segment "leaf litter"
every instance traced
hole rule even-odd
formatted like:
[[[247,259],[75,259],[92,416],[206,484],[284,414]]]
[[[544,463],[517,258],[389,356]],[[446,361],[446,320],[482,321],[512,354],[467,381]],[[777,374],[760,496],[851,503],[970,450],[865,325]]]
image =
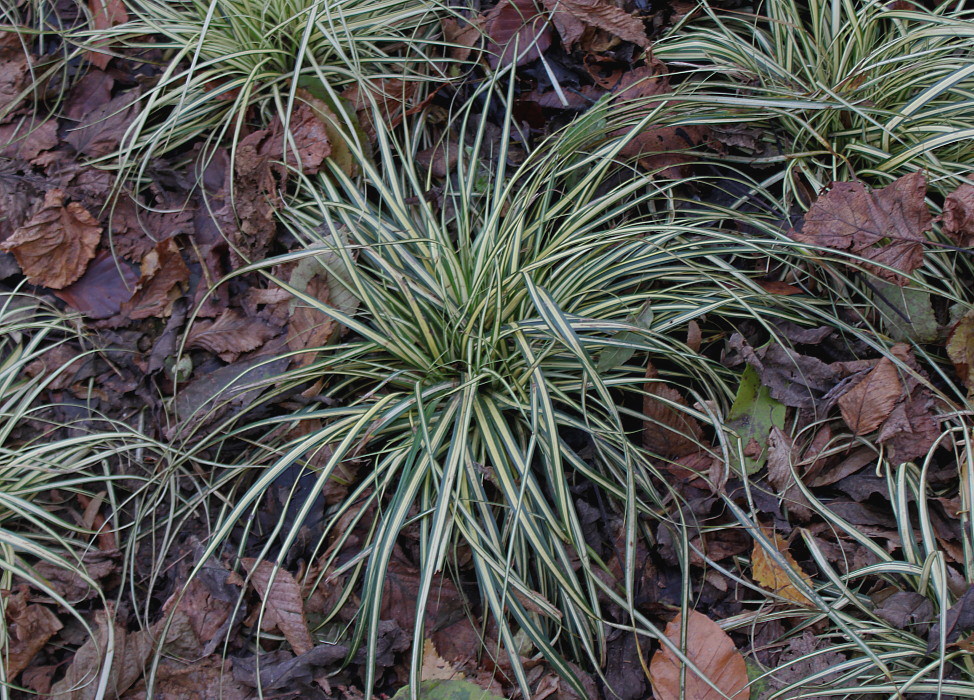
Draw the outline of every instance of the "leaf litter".
[[[421,107],[438,108],[446,93],[424,98],[411,82],[392,77],[346,88],[336,101],[312,83],[300,83],[290,120],[247,121],[233,157],[223,143],[207,153],[196,143],[178,158],[151,163],[151,185],[132,192],[86,161],[109,154],[138,113],[142,88],[159,68],[94,43],[56,116],[34,116],[23,94],[37,60],[32,45],[0,35],[0,155],[0,268],[5,285],[25,281],[83,315],[97,353],[48,386],[51,393],[83,398],[104,415],[166,414],[159,396],[173,396],[179,424],[155,429],[156,439],[172,439],[229,417],[262,395],[261,380],[317,360],[316,350],[348,334],[325,310],[353,314],[356,308],[328,249],[273,274],[317,302],[296,299],[255,273],[220,280],[269,254],[296,250],[275,217],[297,176],[320,176],[330,164],[351,176],[355,170],[340,128],[358,118],[361,138],[375,138],[372,103],[390,126]],[[712,338],[693,322],[686,332],[689,352],[723,354],[727,367],[746,368],[728,423],[740,437],[734,470],[728,470],[686,389],[662,380],[666,368],[648,364],[640,439],[685,499],[693,571],[712,561],[749,568],[753,582],[800,608],[808,604],[778,562],[811,585],[816,570],[806,555],[769,529],[775,558],[740,535],[713,490],[739,495],[744,472],[757,488],[754,507],[776,528],[799,523],[837,569],[871,561],[860,545],[825,528],[818,509],[827,507],[895,550],[903,545],[882,508],[886,481],[872,474],[876,451],[840,440],[849,435],[869,440],[897,461],[924,457],[942,433],[934,382],[905,343],[886,359],[805,326],[783,325],[774,338],[753,328]],[[6,598],[5,614],[12,641],[6,670],[40,693],[67,699],[91,697],[108,635],[116,638],[116,656],[107,674],[109,697],[148,698],[144,665],[150,654],[164,647],[153,696],[250,698],[269,690],[285,696],[353,697],[362,659],[342,644],[323,642],[321,622],[341,601],[341,575],[331,579],[299,557],[277,565],[246,552],[238,560],[210,561],[198,577],[187,582],[184,567],[167,568],[162,583],[183,596],[157,596],[151,620],[103,604],[91,584],[118,590],[120,553],[89,551],[81,562],[88,578],[42,563],[34,568],[60,596],[81,605],[93,635],[86,633],[41,591],[21,586]],[[605,97],[636,118],[650,114],[675,78],[650,52],[656,28],[688,11],[678,2],[663,11],[639,3],[604,0],[502,0],[474,13],[441,21],[453,61],[517,68],[516,98],[528,141]],[[926,176],[918,171],[876,190],[861,182],[833,182],[795,222],[790,237],[871,276],[882,329],[892,340],[929,346],[943,343],[957,380],[971,390],[974,325],[970,312],[941,309],[935,296],[908,279],[932,255],[937,231],[959,248],[974,241],[974,187],[962,185],[944,199],[939,221],[926,201]],[[643,613],[668,622],[665,634],[727,696],[748,698],[743,636],[730,636],[698,610],[671,620],[678,597],[676,538],[661,529],[656,552],[641,548],[636,587]],[[474,682],[464,690],[502,696],[512,691],[510,669],[475,652],[500,647],[493,629],[479,620],[474,587],[438,572],[426,618],[425,681]],[[636,134],[625,128],[623,155],[657,178],[687,173],[701,154],[729,148],[759,152],[759,137],[721,125],[682,128],[650,123]],[[673,697],[683,662],[666,647],[626,634],[611,634],[604,676],[619,697]],[[402,684],[415,617],[419,556],[403,547],[389,571],[382,614],[380,664],[391,693]],[[597,497],[581,486],[577,498],[588,543],[606,558],[610,577],[622,582],[621,541]],[[922,600],[898,594],[877,599],[877,616],[939,644],[940,634]],[[694,582],[693,597],[718,620],[750,610],[726,578],[709,571]],[[803,634],[771,652],[782,665],[777,688],[810,664],[802,654],[839,663]],[[449,179],[464,145],[447,135],[419,158],[438,180]],[[947,614],[946,644],[964,644],[970,593],[960,587]],[[539,663],[529,668],[538,697],[575,698],[550,669]],[[91,0],[87,13],[98,29],[126,21],[124,2]],[[341,466],[339,481],[327,483],[320,501],[331,506],[364,471],[358,463]],[[938,503],[937,537],[947,551],[963,556],[951,511]],[[771,295],[807,294],[795,281],[768,278],[760,283]],[[272,398],[274,410],[293,411],[313,396],[295,392]],[[576,668],[593,698],[609,693],[605,683]],[[695,699],[715,691],[688,667]],[[334,614],[343,625],[354,617],[354,595]],[[260,632],[264,649],[257,655],[244,642]],[[825,498],[812,508],[798,484]],[[282,516],[270,497],[261,518]],[[39,376],[58,361],[53,355],[35,367]],[[322,426],[303,421],[292,439]],[[605,613],[624,626],[622,611],[607,605]],[[328,452],[308,460],[319,469]]]

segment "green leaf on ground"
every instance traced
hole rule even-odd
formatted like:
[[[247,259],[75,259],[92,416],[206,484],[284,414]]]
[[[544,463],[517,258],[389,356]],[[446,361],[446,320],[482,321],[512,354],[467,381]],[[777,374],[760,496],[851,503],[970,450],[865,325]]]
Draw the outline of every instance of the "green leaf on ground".
[[[758,471],[766,462],[768,437],[773,427],[784,428],[785,410],[784,404],[772,398],[768,387],[762,385],[757,370],[752,366],[748,365],[741,375],[741,382],[735,400],[727,418],[727,427],[734,431],[740,441],[740,450],[732,450],[732,465],[737,471],[752,474]],[[743,466],[739,458],[742,452],[744,457]]]
[[[931,295],[923,290],[910,287],[902,287],[895,284],[875,280],[871,283],[876,287],[876,304],[883,314],[883,329],[895,341],[935,342],[939,335],[939,327],[931,301]]]

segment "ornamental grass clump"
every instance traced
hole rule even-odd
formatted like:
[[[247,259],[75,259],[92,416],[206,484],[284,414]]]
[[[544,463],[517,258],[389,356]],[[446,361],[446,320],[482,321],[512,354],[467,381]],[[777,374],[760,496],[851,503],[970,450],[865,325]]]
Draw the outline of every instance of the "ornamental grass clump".
[[[751,12],[724,11],[704,3],[654,45],[654,56],[668,64],[681,81],[670,109],[685,113],[691,102],[702,123],[742,125],[766,142],[759,160],[784,166],[779,176],[801,203],[830,182],[860,178],[879,186],[918,168],[928,172],[936,189],[945,194],[970,177],[974,160],[974,38],[970,10],[950,1],[929,9],[918,3],[835,0],[803,3],[796,0],[765,0]]]
[[[321,576],[349,575],[347,587],[361,598],[352,646],[367,645],[365,693],[373,689],[382,595],[392,555],[404,531],[417,540],[422,566],[417,606],[424,609],[439,571],[472,570],[479,597],[473,607],[496,622],[496,638],[482,653],[510,655],[511,672],[526,694],[529,687],[518,649],[542,655],[565,677],[573,677],[568,659],[599,669],[605,650],[605,596],[634,615],[635,545],[661,522],[686,536],[675,520],[679,499],[658,470],[660,455],[644,448],[639,438],[645,387],[667,385],[673,393],[658,393],[676,421],[663,429],[732,465],[731,442],[683,428],[679,415],[715,429],[734,398],[736,376],[710,355],[693,352],[682,340],[691,321],[722,328],[744,319],[830,322],[832,309],[811,299],[768,295],[757,281],[771,254],[783,272],[793,268],[801,249],[770,222],[742,234],[729,222],[734,212],[679,198],[683,181],[656,180],[624,164],[603,104],[531,153],[505,177],[511,139],[510,122],[494,140],[484,119],[468,110],[455,116],[453,137],[440,145],[456,157],[452,176],[438,180],[416,161],[415,130],[379,131],[374,161],[360,154],[365,191],[338,168],[316,181],[304,180],[303,203],[288,210],[288,225],[306,249],[250,266],[272,274],[280,266],[314,258],[331,281],[327,302],[276,277],[300,302],[345,327],[341,339],[314,350],[316,360],[261,382],[274,395],[302,388],[313,402],[292,415],[244,424],[236,421],[194,437],[194,449],[212,451],[243,438],[250,447],[223,470],[215,470],[211,490],[225,504],[203,559],[230,542],[254,555],[246,535],[268,489],[295,469],[310,476],[272,532],[255,539],[262,558],[283,563],[301,535],[300,524],[322,506],[317,494],[335,479],[347,484],[348,492],[325,512],[324,534],[313,549]],[[615,583],[605,583],[611,566],[586,541],[576,493],[595,488],[624,529]],[[413,633],[412,679],[418,682],[425,631],[421,613]],[[638,618],[641,631],[660,637],[648,619]],[[647,357],[660,372],[647,380]],[[349,465],[358,465],[358,479],[349,481]]]

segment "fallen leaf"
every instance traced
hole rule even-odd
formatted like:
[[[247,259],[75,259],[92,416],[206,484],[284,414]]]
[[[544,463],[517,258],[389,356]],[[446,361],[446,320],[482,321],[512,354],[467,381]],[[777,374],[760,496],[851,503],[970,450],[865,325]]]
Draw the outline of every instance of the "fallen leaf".
[[[144,681],[138,682],[132,689],[121,696],[122,700],[146,700],[150,697],[154,700],[249,700],[257,697],[255,692],[234,679],[231,670],[231,662],[215,656],[209,656],[200,660],[184,663],[170,659],[163,659],[156,670],[153,692],[149,696]]]
[[[957,375],[968,389],[970,391],[974,391],[974,310],[968,312],[951,328],[946,347],[948,356],[953,364]]]
[[[0,126],[0,157],[22,160],[28,162],[33,161],[43,152],[55,148],[59,142],[57,135],[57,121],[53,119],[38,123],[34,117],[24,117],[14,122]]]
[[[466,61],[474,50],[478,50],[484,37],[482,27],[484,20],[482,16],[468,19],[463,25],[457,19],[446,17],[440,19],[444,42],[450,46],[449,50],[451,58],[458,62]]]
[[[102,250],[93,258],[82,276],[76,281],[60,290],[55,290],[54,294],[73,308],[94,319],[106,319],[115,316],[120,310],[123,304],[131,298],[138,284],[139,276],[131,264],[123,260],[116,260],[108,250]]]
[[[925,386],[916,386],[907,398],[896,405],[883,423],[876,437],[876,441],[883,444],[889,452],[890,459],[900,462],[906,461],[926,455],[941,435],[940,425],[934,410],[934,397]]]
[[[653,656],[650,666],[650,678],[656,700],[682,700],[687,697],[696,700],[750,700],[746,662],[730,638],[716,623],[704,614],[691,610],[686,620],[685,648],[681,639],[684,622],[680,613],[665,627],[664,636],[683,650],[684,654],[697,670],[685,665],[668,647],[662,646]],[[712,688],[705,679],[709,680],[717,689]],[[685,683],[681,675],[685,667]]]
[[[27,84],[30,67],[28,57],[24,52],[16,51],[5,51],[0,57],[0,111],[13,104]]]
[[[464,674],[458,671],[448,662],[439,656],[433,643],[430,639],[425,639],[423,649],[423,661],[421,669],[421,679],[425,681],[436,680],[441,680],[464,679]]]
[[[277,334],[275,330],[260,320],[246,317],[237,310],[227,309],[215,321],[203,321],[195,323],[186,340],[187,347],[196,347],[205,349],[217,355],[225,362],[234,362],[241,354],[255,350]]]
[[[98,594],[78,572],[43,560],[34,566],[35,571],[52,589],[70,603],[76,603],[93,597]],[[85,552],[80,567],[90,579],[96,583],[112,574],[116,569],[119,552],[107,552],[92,549]]]
[[[974,244],[974,185],[964,183],[953,192],[947,195],[944,205],[942,219],[942,230],[954,239],[959,246],[970,247]]]
[[[288,128],[292,141],[281,140],[284,151],[282,155],[289,166],[297,168],[306,175],[312,175],[318,173],[326,159],[333,153],[326,123],[322,117],[326,114],[334,116],[324,103],[312,97],[307,91],[299,90],[297,95],[302,101],[297,103],[291,114]],[[279,117],[275,116],[275,121],[272,125],[281,123]]]
[[[348,648],[343,645],[332,645],[322,644],[296,656],[286,651],[263,653],[259,656],[233,658],[233,679],[243,685],[260,689],[263,698],[268,691],[283,690],[289,693],[301,690],[310,691],[316,678],[325,671],[335,670],[329,667],[339,664],[348,655]],[[298,697],[308,697],[304,694]]]
[[[486,14],[483,29],[487,39],[488,62],[493,69],[500,65],[508,65],[512,63],[521,66],[536,60],[550,47],[552,39],[552,30],[547,18],[533,0],[501,0]]]
[[[802,605],[811,605],[811,601],[793,584],[788,572],[778,564],[759,542],[755,541],[752,553],[752,577],[755,582],[783,598]],[[787,543],[776,533],[763,528],[762,533],[771,541],[775,548],[788,565],[789,570],[810,586],[812,582],[810,576],[804,572],[789,551]]]
[[[897,591],[883,600],[873,611],[876,616],[898,629],[905,630],[910,629],[921,636],[927,633],[930,625],[937,618],[932,603],[927,597],[912,591]]]
[[[697,419],[678,407],[687,407],[687,403],[678,390],[667,384],[656,381],[644,384],[643,407],[644,417],[642,435],[643,446],[652,453],[663,457],[680,459],[700,450],[703,438],[703,429]],[[653,379],[658,375],[654,366],[649,362],[646,373],[647,379]]]
[[[179,248],[171,238],[159,243],[142,258],[140,276],[137,286],[138,290],[128,303],[124,304],[123,312],[131,319],[164,318],[171,315],[174,302],[180,298],[182,291],[181,287],[189,280],[190,272],[184,261]]]
[[[962,633],[974,629],[974,585],[971,585],[964,593],[946,612],[945,621],[943,628],[944,641],[946,645],[952,644],[958,640]],[[939,619],[931,626],[928,638],[927,653],[930,654],[940,648],[941,624]]]
[[[288,330],[288,348],[292,351],[321,349],[332,338],[338,327],[335,320],[315,306],[299,298],[291,300]],[[325,305],[330,303],[328,272],[315,258],[305,258],[296,266],[291,275],[290,284]],[[293,364],[298,367],[306,366],[317,358],[317,352],[304,352],[293,357]]]
[[[501,700],[501,696],[493,695],[479,686],[467,681],[455,680],[427,680],[420,683],[419,693],[416,697],[426,700]],[[393,696],[392,700],[410,700],[413,696],[408,685],[402,688]]]
[[[609,0],[543,0],[545,7],[553,14],[553,18],[566,47],[570,48],[581,36],[582,32],[578,31],[577,24],[562,18],[564,14],[579,23],[600,28],[644,48],[648,48],[650,43],[642,20],[626,12],[615,5]]]
[[[782,430],[776,426],[772,430],[768,438],[768,456],[767,461],[768,481],[775,489],[792,514],[802,520],[807,521],[813,513],[810,504],[798,485],[794,469],[794,465],[796,461],[796,449],[791,438]]]
[[[890,359],[883,358],[867,373],[865,377],[840,397],[838,401],[843,418],[848,426],[858,435],[864,435],[873,432],[888,418],[894,407],[903,395],[903,387],[896,367]]]
[[[875,304],[881,309],[883,329],[896,342],[911,340],[924,343],[936,341],[939,336],[940,327],[933,308],[932,297],[928,292],[912,287],[906,287],[877,280],[873,283]]]
[[[790,236],[797,241],[851,253],[889,267],[868,266],[877,276],[901,286],[907,285],[910,280],[898,272],[911,273],[923,264],[925,232],[931,229],[934,219],[925,203],[926,181],[921,171],[903,176],[881,190],[870,190],[861,182],[834,182],[830,190],[815,201],[806,214],[800,231],[791,231]]]
[[[40,209],[22,226],[15,230],[12,236],[0,244],[0,248],[12,253],[31,283],[55,289],[61,289],[80,278],[92,258],[101,236],[102,229],[95,218],[77,202],[64,203],[66,192],[56,188],[47,192]]]
[[[91,19],[91,29],[98,33],[128,21],[128,15],[124,0],[89,0],[89,15]],[[90,63],[104,70],[112,58],[110,55],[96,51],[87,51],[86,55]],[[92,43],[96,46],[105,46],[109,40],[102,39]]]
[[[250,580],[264,603],[263,621],[270,628],[277,628],[284,636],[296,654],[300,655],[310,651],[314,646],[309,630],[304,608],[304,602],[301,587],[290,573],[267,561],[261,561],[251,558],[243,558],[240,563],[251,575]]]
[[[29,603],[29,594],[26,586],[21,586],[19,590],[7,598],[5,611],[6,617],[6,633],[8,640],[8,646],[4,660],[6,679],[11,682],[22,670],[26,668],[51,637],[63,627],[55,614],[46,606]]]
[[[756,472],[764,465],[767,454],[766,448],[768,436],[774,427],[784,428],[785,406],[773,398],[769,389],[761,383],[756,369],[749,364],[742,373],[738,391],[730,411],[727,416],[726,425],[737,434],[744,454],[743,464],[736,448],[732,453],[735,469],[751,475]]]
[[[134,89],[117,96],[96,108],[85,116],[80,125],[68,131],[64,140],[68,143],[79,153],[95,158],[109,154],[117,148],[127,128],[139,112],[139,91]],[[91,0],[96,3],[102,0]]]
[[[836,371],[827,364],[813,357],[802,355],[777,341],[760,348],[753,348],[745,342],[740,334],[734,334],[728,342],[729,349],[740,354],[740,358],[756,369],[763,386],[767,387],[771,397],[787,406],[799,408],[815,408],[825,394],[835,386],[838,380]]]

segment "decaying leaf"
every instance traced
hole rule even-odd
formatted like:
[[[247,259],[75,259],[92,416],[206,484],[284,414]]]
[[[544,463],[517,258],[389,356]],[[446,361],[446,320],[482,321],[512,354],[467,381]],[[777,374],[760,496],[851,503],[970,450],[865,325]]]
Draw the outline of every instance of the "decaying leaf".
[[[878,276],[901,286],[908,284],[908,279],[898,272],[911,273],[923,264],[925,232],[931,229],[934,220],[925,202],[926,181],[922,172],[918,171],[901,177],[886,187],[878,190],[870,190],[861,182],[837,182],[809,208],[800,231],[792,231],[791,236],[798,241],[852,253],[885,266],[869,265]]]
[[[954,366],[958,376],[970,391],[974,391],[974,311],[969,311],[952,327],[947,343],[947,353]]]
[[[974,245],[974,185],[968,184],[962,184],[953,192],[947,195],[943,210],[942,225],[943,231],[954,239],[959,246],[968,247]]]
[[[888,418],[894,407],[903,395],[903,388],[896,366],[887,358],[883,358],[862,380],[841,396],[838,402],[845,422],[857,435],[864,435],[873,432]]]
[[[151,697],[143,680],[122,696],[122,700],[146,700],[150,697],[154,700],[249,700],[258,696],[252,689],[238,682],[232,675],[231,662],[215,655],[186,663],[170,659],[164,659],[157,669]]]
[[[770,390],[762,384],[756,369],[749,364],[742,373],[738,392],[727,418],[727,426],[733,429],[739,438],[744,458],[742,464],[736,449],[732,456],[735,468],[748,474],[753,474],[763,466],[767,456],[767,438],[774,427],[783,428],[785,418],[785,406],[771,396]]]
[[[501,700],[501,696],[493,695],[479,686],[467,681],[459,680],[426,680],[421,683],[418,696],[424,700]],[[408,700],[413,697],[408,685],[402,688],[393,696],[392,700]]]
[[[189,280],[190,272],[176,243],[170,238],[159,243],[142,258],[138,291],[123,308],[130,319],[140,319],[153,317],[164,318],[172,313],[173,304],[181,295],[181,287]]]
[[[550,47],[552,39],[552,30],[547,18],[542,12],[534,0],[501,0],[485,15],[484,30],[487,40],[488,61],[493,69],[500,65],[508,65],[513,62],[520,67],[535,60]]]
[[[31,283],[55,289],[61,289],[81,277],[94,255],[101,236],[102,228],[97,221],[81,204],[73,201],[64,206],[65,190],[55,188],[47,192],[40,208],[24,225],[15,230],[12,236],[0,245],[0,249],[13,253],[19,265]]]
[[[290,573],[267,561],[261,561],[251,558],[241,559],[241,564],[251,575],[251,581],[264,603],[263,622],[268,628],[276,628],[282,633],[296,654],[300,655],[310,651],[314,646],[305,616],[304,603],[301,587]]]
[[[963,633],[974,629],[974,585],[972,585],[964,593],[946,612],[945,624],[942,628],[939,620],[931,626],[928,638],[927,653],[932,653],[940,647],[940,639],[942,630],[945,644],[949,645],[958,640]]]
[[[42,560],[34,568],[38,575],[55,591],[69,602],[79,602],[95,596],[97,592],[83,576],[77,571]],[[116,570],[119,552],[108,552],[92,549],[84,553],[81,567],[88,579],[96,584]]]
[[[686,621],[686,643],[683,652],[703,677],[686,665],[685,682],[681,681],[684,664],[667,646],[662,646],[653,656],[650,666],[650,676],[656,700],[681,700],[688,697],[697,700],[750,700],[746,662],[728,635],[712,620],[702,613],[690,611]],[[681,634],[684,621],[680,613],[665,628],[664,635],[679,647],[681,643]]]
[[[91,28],[97,33],[128,21],[128,15],[124,0],[89,0],[89,9],[91,20]],[[105,69],[112,57],[108,54],[89,50],[86,54],[89,61],[98,68]],[[104,44],[106,40],[99,40],[96,45]]]
[[[315,306],[299,298],[295,298],[290,305],[290,315],[288,329],[288,348],[293,351],[321,348],[331,339],[337,329],[337,324],[334,319]],[[292,272],[290,284],[327,307],[330,302],[329,283],[329,272],[314,258],[304,258]],[[306,366],[315,360],[317,352],[305,352],[295,356],[293,361],[296,366]]]
[[[34,657],[45,645],[50,638],[63,627],[56,615],[45,605],[30,603],[29,591],[26,586],[21,586],[19,590],[6,600],[6,632],[8,636],[9,644],[4,660],[6,677],[8,681],[12,680],[31,662]]]
[[[93,157],[101,157],[116,149],[127,128],[137,114],[140,108],[138,100],[139,91],[135,89],[116,96],[87,114],[79,125],[68,132],[64,139],[78,152]],[[97,3],[102,0],[92,0]]]
[[[54,294],[75,309],[84,313],[94,319],[107,319],[117,314],[125,302],[131,298],[138,284],[139,276],[134,267],[124,260],[116,260],[108,250],[102,250],[92,259],[84,273],[78,280],[60,290],[55,290]]]
[[[752,555],[752,577],[756,583],[783,598],[802,605],[811,605],[811,601],[793,584],[787,571],[782,568],[763,547],[760,543],[755,541]],[[788,565],[790,570],[811,587],[811,577],[805,572],[801,568],[789,551],[787,543],[776,533],[766,529],[762,529],[763,534],[772,542],[780,555]]]
[[[642,435],[644,447],[654,454],[670,458],[682,458],[700,450],[703,438],[703,429],[698,420],[680,407],[686,407],[687,403],[679,391],[667,384],[659,382],[648,382],[644,385],[643,412],[645,417]],[[647,368],[647,379],[653,379],[658,375],[651,362]]]
[[[463,679],[464,674],[453,668],[451,664],[438,655],[434,643],[429,639],[425,639],[423,649],[423,662],[421,670],[421,679],[426,681],[433,680],[440,680]]]
[[[186,341],[187,347],[196,347],[205,349],[217,355],[226,362],[234,362],[241,354],[255,350],[277,334],[275,330],[260,320],[246,317],[237,310],[227,309],[216,320],[199,322],[194,325]]]
[[[642,20],[626,12],[608,0],[543,0],[545,6],[552,14],[553,21],[558,29],[565,46],[570,47],[580,39],[586,25],[600,28],[646,49],[650,44]]]

